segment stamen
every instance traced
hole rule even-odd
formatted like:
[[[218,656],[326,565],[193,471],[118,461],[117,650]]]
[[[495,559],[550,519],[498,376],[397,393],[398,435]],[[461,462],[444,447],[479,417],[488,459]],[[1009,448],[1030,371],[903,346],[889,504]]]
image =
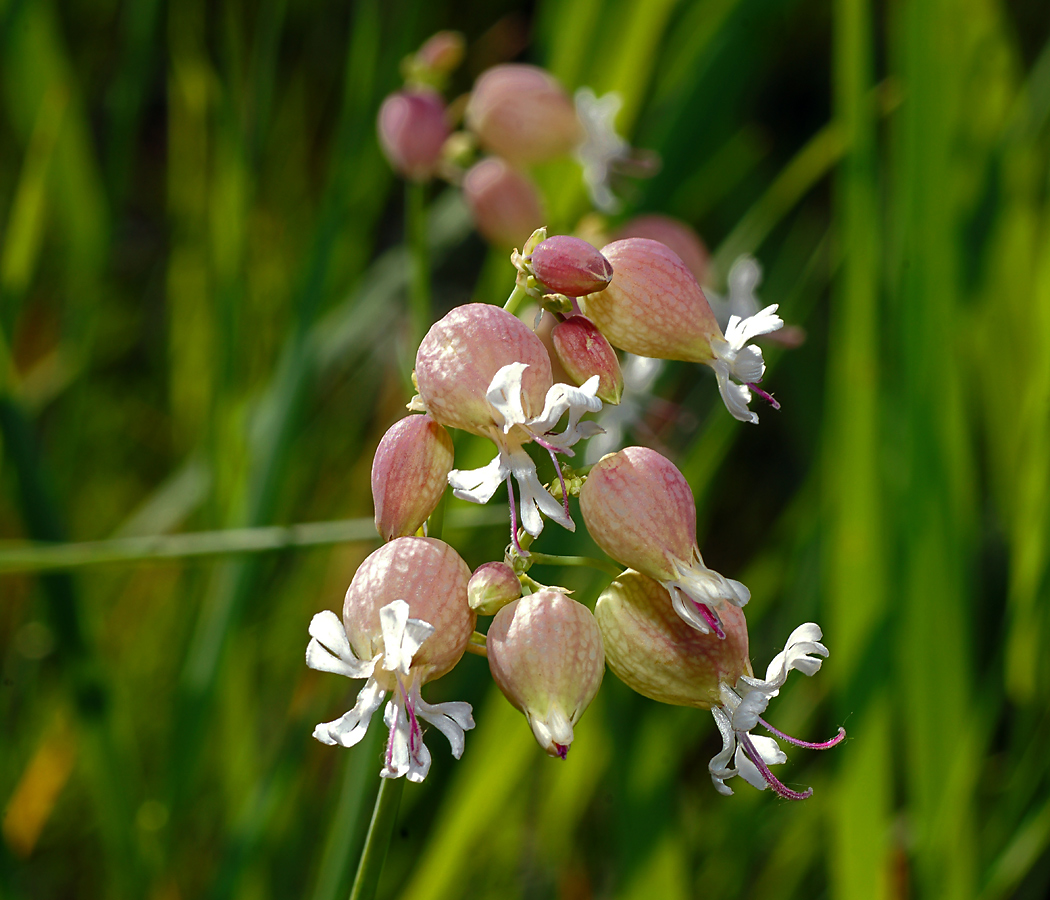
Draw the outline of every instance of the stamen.
[[[414,706],[409,697],[399,676],[395,676],[402,695],[405,707],[410,723],[409,748],[411,754],[418,759],[418,747],[422,742],[422,730],[415,713]]]
[[[747,386],[755,393],[761,397],[775,410],[779,410],[781,406],[774,396],[758,387],[755,383],[748,383]]]
[[[844,727],[840,727],[836,736],[825,742],[809,742],[798,739],[784,733],[768,723],[759,715],[758,720],[766,729],[779,738],[799,747],[819,750],[828,749],[836,745],[845,739],[846,733]]]
[[[566,518],[571,518],[570,513],[568,494],[565,481],[553,447],[537,436],[534,440],[549,453],[555,469],[557,473],[563,496],[563,506]]]
[[[558,743],[555,743],[554,746],[556,750],[556,754],[562,761],[566,760],[569,747],[566,745],[562,745]]]
[[[517,553],[522,557],[527,557],[530,555],[528,551],[521,547],[517,533],[518,529],[517,525],[518,521],[516,504],[514,497],[513,486],[511,476],[508,476],[506,480],[507,484],[511,524],[510,526],[512,543]]]
[[[706,622],[719,639],[725,639],[726,635],[717,616],[712,612],[708,606],[697,601],[692,601]]]
[[[797,792],[790,789],[777,779],[766,764],[752,742],[747,732],[737,732],[737,737],[744,748],[745,752],[754,765],[758,768],[763,777],[772,789],[782,798],[792,800],[804,800],[812,796],[813,790],[810,786],[805,792]]]

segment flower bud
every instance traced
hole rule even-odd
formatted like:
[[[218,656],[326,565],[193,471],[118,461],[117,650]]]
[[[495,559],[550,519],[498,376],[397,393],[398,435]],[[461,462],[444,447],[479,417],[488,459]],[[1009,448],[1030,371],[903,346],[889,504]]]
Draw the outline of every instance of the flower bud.
[[[600,379],[597,395],[602,401],[615,405],[619,404],[623,392],[624,382],[618,359],[614,350],[607,340],[590,320],[582,316],[572,316],[552,328],[551,339],[561,364],[576,384],[582,384],[593,375],[598,374]]]
[[[716,357],[711,348],[711,339],[723,339],[721,329],[696,279],[682,260],[669,248],[660,242],[641,238],[630,238],[607,245],[601,252],[613,267],[613,279],[605,291],[589,294],[584,301],[585,311],[614,347],[642,356],[696,362],[710,362]]]
[[[598,545],[615,560],[654,579],[670,592],[675,611],[691,626],[704,633],[712,631],[724,638],[722,616],[729,605],[744,606],[751,597],[745,585],[727,578],[705,566],[696,543],[695,510],[692,493],[684,477],[670,461],[647,447],[630,447],[601,459],[591,470],[580,492],[580,507],[589,532]]]
[[[492,428],[503,423],[494,421],[492,408],[486,398],[486,393],[493,378],[502,367],[517,362],[527,364],[522,376],[522,407],[527,417],[534,417],[542,413],[547,392],[553,384],[549,357],[540,339],[521,321],[498,306],[487,304],[468,304],[454,309],[432,327],[422,341],[417,353],[415,371],[419,393],[429,413],[441,424],[466,430],[484,436],[491,436]]]
[[[386,432],[377,449],[372,465],[371,482],[377,529],[385,541],[414,534],[434,510],[443,495],[453,463],[453,444],[446,430],[428,415],[410,415],[396,423]]]
[[[612,267],[602,254],[586,241],[567,235],[557,235],[542,241],[531,253],[531,267],[535,277],[554,293],[559,293],[571,297],[577,297],[606,289],[613,276]]]
[[[643,238],[661,242],[671,249],[689,269],[699,284],[704,285],[708,283],[710,262],[710,254],[705,244],[693,228],[681,220],[660,214],[648,214],[633,218],[623,225],[616,234],[616,241],[631,238]]]
[[[727,638],[721,640],[713,634],[703,634],[682,621],[673,607],[670,595],[659,583],[629,568],[600,594],[595,609],[595,616],[601,632],[609,667],[617,677],[635,691],[649,698],[668,704],[709,708],[721,704],[720,683],[736,684],[740,675],[753,676],[748,653],[748,634],[743,612],[735,608],[726,610],[722,618]]]
[[[543,226],[544,216],[539,191],[528,177],[513,169],[504,161],[495,157],[488,157],[475,164],[465,175],[462,186],[465,201],[472,214],[477,229],[488,243],[501,248],[510,248],[521,245],[535,229]]]
[[[547,589],[512,602],[498,612],[489,629],[486,642],[491,673],[498,686],[511,703],[525,715],[539,744],[550,755],[565,758],[573,739],[573,728],[598,691],[604,671],[604,653],[601,636],[595,618],[586,607],[557,590]]]
[[[484,564],[475,570],[468,584],[468,603],[479,615],[492,616],[509,603],[521,597],[521,584],[513,569],[504,562],[495,561]]]
[[[467,603],[467,585],[471,571],[453,548],[438,539],[403,537],[389,542],[367,557],[358,569],[345,595],[342,621],[354,655],[360,660],[370,660],[385,650],[379,609],[397,600],[407,601],[410,617],[428,623],[435,630],[414,656],[412,665],[422,673],[420,684],[435,679],[449,671],[463,655],[476,623],[476,615]],[[377,669],[375,675],[388,679],[381,684],[384,690],[395,690],[393,675]]]
[[[580,494],[581,511],[590,534],[602,549],[618,562],[658,580],[672,578],[675,571],[672,559],[689,560],[696,542],[696,513],[692,492],[686,480],[671,462],[655,451],[642,447],[628,447],[599,461],[590,472]]]
[[[434,173],[441,158],[442,147],[450,132],[446,119],[443,101],[437,93],[424,89],[400,91],[390,95],[384,100],[378,115],[377,126],[378,136],[383,152],[393,169],[403,177],[417,181],[429,179]]]
[[[467,126],[476,134],[482,147],[517,166],[527,166],[569,154],[582,139],[582,130],[573,102],[553,77],[538,67],[521,64],[503,64],[490,68],[479,77],[472,92],[465,114]]]

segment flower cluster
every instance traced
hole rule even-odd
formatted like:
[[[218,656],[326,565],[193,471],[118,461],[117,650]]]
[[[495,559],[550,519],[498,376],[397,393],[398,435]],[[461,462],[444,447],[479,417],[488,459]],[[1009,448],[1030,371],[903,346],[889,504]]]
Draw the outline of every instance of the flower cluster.
[[[734,268],[730,289],[734,312],[720,323],[699,282],[708,272],[707,252],[684,224],[652,216],[634,220],[611,242],[548,234],[520,208],[500,221],[522,248],[511,253],[517,283],[505,307],[474,302],[454,308],[434,324],[417,347],[410,412],[380,440],[371,470],[376,526],[385,544],[360,565],[346,593],[342,614],[319,612],[309,626],[308,666],[365,681],[351,710],[314,730],[319,742],[350,747],[360,741],[381,704],[389,734],[382,776],[422,780],[431,764],[423,723],[442,731],[458,759],[474,721],[469,703],[424,701],[420,688],[452,669],[467,651],[486,656],[493,681],[525,718],[546,754],[566,759],[580,718],[600,688],[605,666],[633,690],[660,702],[711,710],[724,745],[708,766],[716,789],[727,794],[733,776],[792,800],[810,795],[787,788],[769,768],[787,760],[776,739],[818,750],[838,744],[845,732],[824,743],[803,742],[778,731],[761,717],[792,669],[813,676],[829,654],[814,623],[799,626],[759,680],[752,671],[744,607],[751,597],[747,586],[706,566],[697,543],[695,502],[686,478],[665,455],[641,445],[617,449],[577,472],[563,465],[581,443],[602,433],[603,410],[624,400],[625,383],[619,352],[653,360],[682,360],[712,367],[727,411],[742,422],[758,423],[749,405],[753,391],[778,406],[758,385],[766,372],[761,350],[749,341],[782,328],[775,305],[759,309],[753,298],[758,264]],[[521,187],[527,165],[575,152],[597,205],[611,207],[606,172],[629,148],[609,127],[619,102],[581,90],[575,105],[547,73],[529,66],[506,65],[484,72],[466,103],[464,118],[474,144],[491,154],[467,171],[462,184],[469,197],[475,183],[509,178]],[[429,178],[448,162],[451,134],[436,91],[463,51],[453,35],[437,35],[405,63],[411,86],[388,100],[379,115],[380,140],[393,166],[407,178]],[[529,549],[551,521],[573,532],[572,496],[589,533],[600,548],[624,569],[600,594],[592,610],[563,589],[540,584],[527,574],[538,553]],[[486,504],[505,486],[511,533],[504,559],[484,562],[472,573],[458,553],[427,528],[447,492],[472,503]],[[480,468],[456,468],[451,428],[491,441],[496,455]],[[506,200],[473,202],[480,229],[493,209],[506,214]],[[516,313],[533,300],[541,309],[532,327]],[[493,617],[484,635],[475,630],[478,616]],[[633,422],[625,417],[616,424],[617,436]],[[752,735],[759,724],[775,737]]]

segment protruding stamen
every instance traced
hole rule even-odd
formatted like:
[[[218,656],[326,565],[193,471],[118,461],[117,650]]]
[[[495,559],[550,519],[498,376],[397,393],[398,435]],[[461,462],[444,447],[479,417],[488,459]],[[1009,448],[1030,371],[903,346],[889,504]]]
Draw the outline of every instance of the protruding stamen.
[[[726,635],[717,616],[711,610],[708,606],[697,601],[693,600],[694,604],[707,624],[719,639],[725,639]]]
[[[762,398],[775,410],[779,410],[781,406],[771,393],[766,392],[760,388],[754,383],[749,382],[747,386],[755,393]]]
[[[771,771],[755,747],[749,736],[746,732],[737,732],[737,737],[744,749],[748,757],[757,768],[771,788],[782,798],[792,800],[802,800],[807,799],[813,794],[813,789],[809,788],[804,792],[796,792],[785,786]]]
[[[563,745],[556,742],[554,745],[556,752],[557,757],[564,761],[567,759],[567,755],[569,748],[567,745]]]
[[[418,759],[418,746],[422,746],[422,729],[417,719],[414,707],[401,681],[400,677],[395,676],[400,689],[410,723],[409,748],[410,754]]]
[[[518,537],[518,519],[512,481],[510,476],[506,479],[507,485],[511,524],[510,528],[511,532],[511,541],[517,553],[524,558],[530,555],[527,550],[521,547]]]
[[[845,739],[846,733],[844,727],[840,727],[836,736],[829,740],[824,742],[808,742],[790,736],[771,725],[759,716],[758,720],[766,729],[779,738],[799,747],[819,750],[828,749],[838,744]]]

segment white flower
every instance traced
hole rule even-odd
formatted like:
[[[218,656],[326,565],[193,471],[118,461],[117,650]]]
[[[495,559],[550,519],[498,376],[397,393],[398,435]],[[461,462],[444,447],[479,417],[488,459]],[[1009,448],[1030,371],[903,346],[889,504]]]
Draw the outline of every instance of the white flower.
[[[493,422],[503,424],[492,429],[491,436],[497,447],[497,456],[486,466],[472,470],[451,470],[448,480],[456,497],[475,503],[486,503],[502,483],[513,478],[519,486],[521,522],[526,531],[535,538],[543,531],[542,513],[572,532],[576,528],[569,514],[567,496],[563,488],[564,503],[558,503],[539,479],[535,465],[523,446],[532,440],[548,451],[561,478],[556,453],[574,456],[571,447],[579,441],[600,432],[596,423],[579,421],[585,413],[601,411],[602,402],[595,396],[600,378],[595,374],[579,388],[555,383],[546,394],[544,408],[540,415],[530,419],[524,412],[522,398],[522,376],[528,365],[518,362],[503,366],[496,372],[486,392],[486,399],[493,414]],[[507,483],[512,513],[512,533],[516,543],[517,519],[513,490]],[[565,430],[559,434],[549,433],[567,411],[569,415]]]
[[[818,743],[805,742],[789,736],[772,727],[761,718],[771,698],[776,697],[791,670],[796,669],[807,675],[815,674],[828,654],[827,648],[819,641],[823,634],[815,623],[805,623],[792,632],[785,647],[770,663],[764,680],[742,675],[734,688],[724,683],[720,686],[722,705],[711,710],[722,737],[723,749],[708,764],[715,788],[726,796],[734,792],[724,782],[737,775],[760,790],[770,787],[784,799],[804,799],[812,795],[812,788],[800,793],[789,789],[772,774],[768,766],[785,763],[787,758],[773,738],[751,735],[750,731],[759,724],[777,736],[795,745],[815,749],[827,749],[845,738],[845,730],[840,728],[837,736],[826,742]]]
[[[775,303],[744,319],[734,315],[730,317],[724,339],[711,339],[711,349],[715,357],[709,364],[714,369],[723,401],[731,414],[739,420],[756,424],[759,416],[747,408],[751,398],[751,389],[758,391],[756,383],[761,381],[765,368],[760,348],[746,345],[748,340],[756,336],[773,332],[783,327],[783,320],[775,314],[778,307]],[[765,392],[761,392],[767,399],[772,400]]]
[[[317,725],[312,736],[325,744],[351,747],[362,740],[373,715],[391,689],[395,695],[387,704],[384,715],[389,734],[382,777],[407,777],[411,781],[422,781],[429,771],[431,756],[424,742],[420,718],[435,727],[448,737],[454,758],[460,758],[464,748],[464,732],[474,727],[471,705],[465,702],[450,702],[431,705],[420,698],[421,674],[412,668],[412,661],[419,648],[434,632],[433,626],[419,619],[409,618],[409,604],[403,600],[396,600],[380,609],[383,647],[371,660],[361,660],[354,655],[342,623],[334,613],[326,610],[313,616],[309,629],[311,639],[306,652],[306,662],[311,668],[366,680],[352,709],[337,720]]]
[[[609,453],[615,452],[623,446],[626,432],[640,423],[652,399],[652,388],[664,365],[664,361],[626,353],[620,365],[624,382],[624,391],[619,405],[606,407],[597,421],[605,433],[596,436],[587,446],[586,463],[593,464]]]
[[[575,157],[583,168],[583,177],[594,206],[601,211],[611,214],[618,213],[621,203],[608,186],[611,170],[617,162],[630,158],[631,148],[627,141],[616,132],[615,120],[624,102],[618,93],[610,92],[599,98],[590,87],[582,87],[575,94],[575,100],[577,115],[583,127],[585,136],[583,142],[576,148]]]

